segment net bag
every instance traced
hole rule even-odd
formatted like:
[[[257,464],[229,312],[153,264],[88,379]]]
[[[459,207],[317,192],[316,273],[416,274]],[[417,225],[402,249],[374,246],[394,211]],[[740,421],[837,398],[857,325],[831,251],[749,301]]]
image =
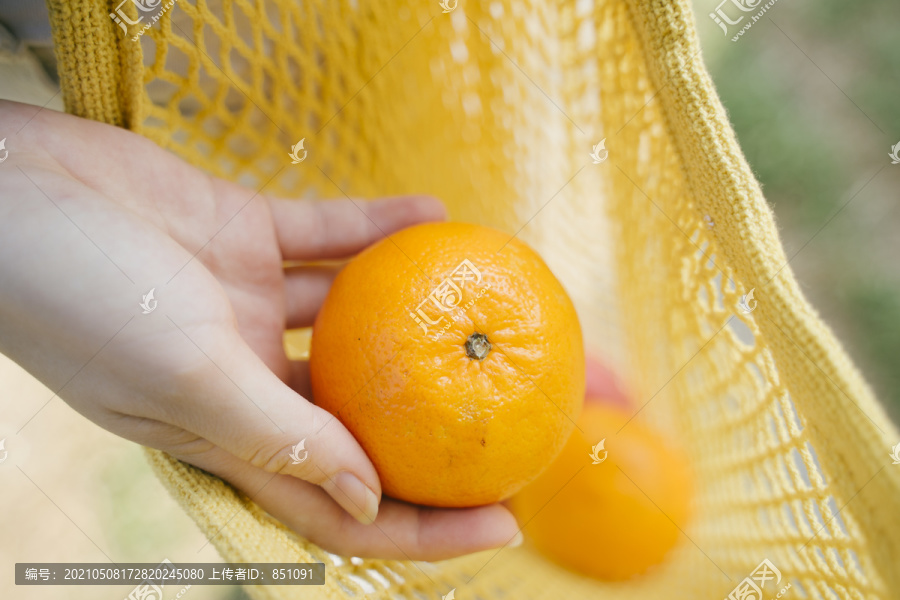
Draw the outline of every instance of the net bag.
[[[645,577],[621,584],[601,583],[569,573],[525,547],[484,552],[434,564],[335,557],[294,534],[222,481],[154,450],[147,453],[156,474],[228,562],[325,562],[325,586],[248,586],[253,598],[440,598],[454,589],[458,599],[543,598],[756,598],[733,592],[766,559],[777,569],[790,598],[889,599],[900,595],[900,470],[888,455],[900,436],[837,341],[800,292],[759,186],[751,173],[704,67],[688,0],[491,1],[291,0],[49,1],[64,99],[70,113],[134,130],[207,171],[272,195],[329,198],[429,192],[447,203],[453,219],[482,223],[515,233],[542,254],[569,292],[579,311],[589,351],[618,370],[640,409],[637,419],[667,430],[687,448],[698,481],[695,514],[667,562]],[[292,165],[288,153],[302,138],[307,159]],[[769,581],[763,597],[779,594]]]

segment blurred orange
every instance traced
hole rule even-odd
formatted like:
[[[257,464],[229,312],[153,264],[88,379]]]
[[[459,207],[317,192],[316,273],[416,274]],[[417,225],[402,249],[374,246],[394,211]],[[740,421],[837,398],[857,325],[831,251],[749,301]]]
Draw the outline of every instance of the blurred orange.
[[[528,540],[551,559],[578,572],[604,580],[625,580],[642,573],[662,561],[678,540],[689,516],[692,498],[692,480],[686,456],[658,434],[633,421],[627,424],[631,412],[598,399],[591,399],[585,405],[578,426],[561,454],[547,471],[513,498],[510,504]]]

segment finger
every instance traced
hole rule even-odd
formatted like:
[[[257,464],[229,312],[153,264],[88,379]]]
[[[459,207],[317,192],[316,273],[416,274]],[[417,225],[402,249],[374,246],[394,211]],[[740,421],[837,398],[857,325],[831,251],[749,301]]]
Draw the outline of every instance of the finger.
[[[349,517],[334,500],[319,488],[306,482],[283,475],[274,475],[249,466],[218,448],[198,455],[178,457],[230,482],[246,494],[264,509],[302,536],[330,552],[343,555],[387,559],[440,560],[497,547],[518,545],[521,541],[516,522],[511,513],[499,504],[469,509],[442,509],[418,507],[390,499],[383,501],[378,517],[373,525],[364,525]]]
[[[409,226],[428,221],[443,220],[447,214],[442,204],[434,198],[425,196],[407,196],[369,201],[359,200],[299,201],[295,200],[273,199],[269,201],[283,260],[317,260],[343,258],[353,255],[384,236]]]
[[[323,519],[313,519],[308,515],[298,515],[285,498],[276,496],[273,489],[270,496],[260,496],[267,510],[293,529],[304,529],[309,537],[326,549],[337,554],[363,557],[433,561],[447,559],[484,550],[506,546],[514,547],[521,544],[521,536],[515,519],[508,509],[498,504],[467,509],[446,509],[417,506],[387,498],[382,502],[378,517],[373,525],[366,526],[343,515],[337,527]]]
[[[335,277],[340,269],[339,267],[311,266],[309,267],[293,267],[285,269],[285,276],[284,280],[286,300],[286,327],[291,329],[311,326],[328,292]]]
[[[236,332],[205,334],[201,332],[192,332],[192,339],[209,358],[192,372],[182,376],[183,385],[179,392],[184,398],[173,406],[173,423],[202,437],[251,465],[266,472],[288,475],[322,486],[340,505],[358,520],[369,524],[377,515],[381,492],[377,473],[363,450],[349,431],[329,413],[311,404],[272,373]]]

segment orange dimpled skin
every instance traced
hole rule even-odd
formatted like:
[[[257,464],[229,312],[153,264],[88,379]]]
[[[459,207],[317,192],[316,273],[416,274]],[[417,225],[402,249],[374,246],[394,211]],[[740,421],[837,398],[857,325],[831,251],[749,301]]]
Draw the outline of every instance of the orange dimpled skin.
[[[524,531],[525,537],[543,553],[564,566],[595,578],[610,581],[625,580],[641,574],[662,561],[678,541],[690,515],[692,496],[692,480],[686,456],[658,434],[632,421],[626,425],[631,412],[618,407],[588,401],[577,424],[584,434],[576,430],[560,455],[547,471],[513,498],[511,506]],[[595,449],[600,440],[604,440],[603,449]]]
[[[583,401],[585,380],[582,335],[575,310],[565,291],[539,256],[522,242],[501,231],[467,223],[430,223],[405,229],[363,251],[339,273],[317,317],[311,342],[310,365],[314,402],[338,417],[357,439],[377,469],[386,495],[417,504],[445,507],[478,506],[506,499],[540,474],[559,453],[572,430]]]

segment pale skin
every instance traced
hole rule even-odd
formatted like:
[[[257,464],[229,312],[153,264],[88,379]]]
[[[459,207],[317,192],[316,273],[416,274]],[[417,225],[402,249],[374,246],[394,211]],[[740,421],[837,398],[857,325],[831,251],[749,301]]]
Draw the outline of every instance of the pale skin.
[[[8,159],[0,165],[0,349],[85,417],[121,437],[165,452],[225,479],[295,531],[330,551],[346,555],[399,559],[436,560],[520,542],[515,518],[501,505],[456,510],[419,507],[382,497],[378,474],[362,448],[340,422],[313,404],[307,363],[288,360],[281,341],[285,329],[311,325],[335,275],[335,268],[307,266],[283,267],[283,261],[306,262],[348,258],[380,238],[409,225],[446,217],[441,203],[428,197],[320,201],[280,200],[207,175],[141,137],[127,131],[27,105],[0,101],[0,132],[19,132],[7,140]],[[143,315],[139,302],[152,287],[158,304],[153,312]],[[304,438],[308,458],[293,465],[290,449]]]

